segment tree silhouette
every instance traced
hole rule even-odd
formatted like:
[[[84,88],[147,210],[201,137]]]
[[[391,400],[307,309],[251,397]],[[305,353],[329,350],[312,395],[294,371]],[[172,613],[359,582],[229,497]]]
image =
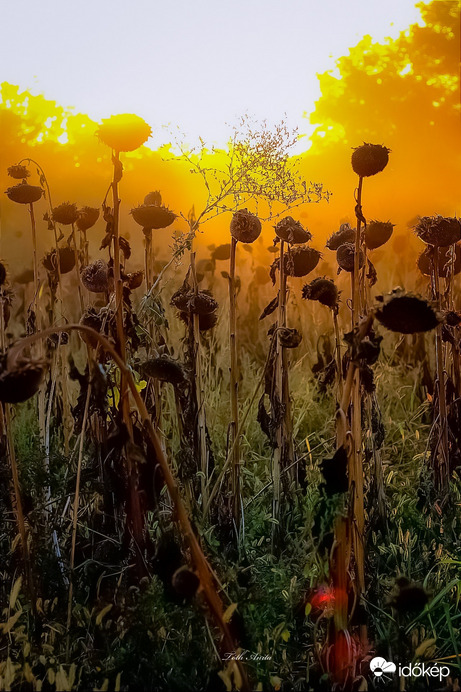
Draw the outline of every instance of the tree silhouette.
[[[339,187],[344,188],[344,177],[349,176],[351,148],[366,142],[384,144],[392,149],[389,168],[382,181],[392,198],[387,200],[388,215],[396,214],[396,209],[406,208],[405,222],[410,220],[409,208],[414,209],[411,215],[437,212],[452,215],[458,211],[459,186],[461,163],[459,154],[461,142],[459,84],[459,2],[442,0],[420,5],[424,25],[413,25],[396,39],[381,44],[373,42],[371,36],[366,36],[345,56],[337,60],[336,69],[319,75],[322,95],[309,119],[318,126],[312,136],[313,145],[309,153],[310,162],[319,178],[336,194]],[[367,197],[384,214],[383,200]],[[336,172],[330,172],[333,159],[340,162]],[[339,191],[339,202],[347,200]]]

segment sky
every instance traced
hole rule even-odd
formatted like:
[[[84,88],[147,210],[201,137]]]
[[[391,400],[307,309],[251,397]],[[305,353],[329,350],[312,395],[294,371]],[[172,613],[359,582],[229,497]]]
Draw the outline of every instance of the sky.
[[[273,124],[284,118],[290,127],[297,127],[300,133],[311,134],[308,116],[320,94],[316,74],[334,68],[334,61],[368,33],[377,41],[396,36],[421,17],[413,0],[305,0],[164,0],[80,0],[77,4],[53,0],[22,0],[2,4],[2,40],[0,44],[0,81],[7,81],[85,113],[95,120],[117,113],[133,112],[144,118],[154,129],[151,147],[171,141],[170,131],[178,127],[190,140],[201,136],[208,141],[224,145],[231,127],[242,114]]]

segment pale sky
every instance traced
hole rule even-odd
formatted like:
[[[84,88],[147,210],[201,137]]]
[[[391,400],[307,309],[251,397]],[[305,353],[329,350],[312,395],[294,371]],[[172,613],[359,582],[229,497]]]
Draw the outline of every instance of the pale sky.
[[[97,120],[115,113],[132,112],[144,118],[156,132],[151,146],[171,140],[163,126],[178,127],[190,138],[201,136],[208,141],[225,142],[231,125],[245,112],[258,120],[267,119],[268,123],[279,122],[285,113],[289,124],[305,134],[312,131],[304,114],[310,112],[319,94],[316,73],[334,68],[334,60],[344,54],[367,33],[377,41],[394,36],[421,18],[413,0],[177,0],[77,0],[71,3],[65,0],[3,0],[0,51],[0,79],[44,95]]]

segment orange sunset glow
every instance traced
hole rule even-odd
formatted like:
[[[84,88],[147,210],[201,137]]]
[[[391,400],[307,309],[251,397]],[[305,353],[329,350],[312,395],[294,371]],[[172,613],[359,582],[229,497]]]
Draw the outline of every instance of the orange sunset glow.
[[[415,216],[437,213],[454,214],[459,212],[458,194],[460,177],[459,78],[459,27],[456,2],[436,2],[422,7],[423,26],[415,25],[396,39],[377,44],[368,35],[336,62],[335,70],[319,75],[321,94],[309,119],[315,129],[309,140],[299,140],[307,151],[299,156],[298,169],[306,180],[322,183],[324,188],[332,193],[329,203],[304,205],[294,211],[294,215],[308,225],[320,250],[326,238],[341,222],[353,218],[353,207],[350,192],[355,180],[349,165],[351,149],[365,141],[384,143],[392,150],[391,161],[378,193],[371,183],[366,193],[369,217],[390,219],[396,225],[395,236],[407,238]],[[6,186],[6,166],[25,157],[37,158],[47,173],[55,201],[68,200],[98,206],[104,196],[110,171],[110,155],[96,137],[97,124],[84,114],[75,113],[42,96],[33,96],[19,87],[4,82],[1,93],[2,185]],[[134,249],[138,247],[136,226],[128,216],[128,209],[140,203],[150,188],[158,188],[169,207],[177,213],[187,214],[192,206],[198,211],[204,202],[206,192],[203,183],[179,156],[173,142],[153,151],[146,146],[123,157],[126,173],[122,188],[123,230],[133,238]],[[2,201],[2,252],[13,262],[24,260],[16,239],[21,238],[21,229],[16,227],[18,211]],[[200,245],[218,244],[227,240],[229,219],[224,214],[201,228]],[[155,240],[161,250],[168,246],[170,231],[159,233]],[[102,231],[97,225],[89,241],[95,249]],[[212,160],[219,169],[225,154],[217,153]],[[178,218],[177,228],[185,230]],[[266,224],[268,239],[271,226]]]

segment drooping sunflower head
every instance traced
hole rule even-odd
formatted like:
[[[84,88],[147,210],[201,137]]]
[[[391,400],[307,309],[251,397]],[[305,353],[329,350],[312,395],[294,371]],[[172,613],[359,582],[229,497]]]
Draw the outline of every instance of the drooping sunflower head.
[[[23,182],[7,189],[6,194],[11,201],[22,204],[32,204],[40,200],[44,192],[42,187],[30,185],[24,181]]]
[[[114,150],[120,152],[134,151],[145,143],[151,135],[152,131],[151,127],[140,117],[134,114],[118,114],[102,120],[97,133],[98,138],[105,144]]]
[[[279,221],[274,228],[277,236],[283,240],[290,244],[301,244],[306,243],[312,239],[312,235],[308,230],[303,228],[302,224],[298,221],[295,221],[291,216],[287,216]]]
[[[461,225],[460,220],[455,217],[444,217],[439,214],[434,216],[429,216],[421,217],[415,227],[415,231],[419,238],[429,245],[436,247],[445,247],[457,243],[461,238]]]
[[[88,207],[90,206],[86,206],[78,210],[78,217],[76,223],[77,226],[80,231],[85,231],[92,227],[97,222],[100,213],[98,208]]]
[[[326,246],[329,249],[335,251],[342,245],[346,243],[351,243],[355,242],[355,229],[352,228],[349,223],[344,223],[340,225],[340,229],[331,235],[327,241]]]
[[[303,287],[302,294],[302,298],[309,300],[315,300],[328,307],[333,308],[337,307],[339,296],[339,292],[333,280],[322,277],[318,277],[311,282]]]
[[[7,168],[8,175],[14,179],[22,180],[30,176],[30,173],[26,166],[21,164],[17,164],[11,166]]]
[[[378,296],[376,300],[380,303],[380,307],[374,313],[381,324],[391,331],[398,332],[404,334],[410,334],[429,331],[435,328],[441,321],[443,316],[437,312],[429,302],[413,294],[404,292],[402,289],[396,289],[385,296]]]
[[[231,235],[238,241],[244,243],[252,243],[258,238],[261,232],[261,223],[258,217],[250,212],[246,209],[240,209],[234,213],[230,226]]]
[[[365,229],[365,244],[368,249],[375,249],[385,244],[390,238],[392,236],[394,225],[388,221],[386,222],[371,220]]]
[[[367,177],[372,176],[382,171],[386,166],[389,160],[390,149],[382,145],[378,145],[367,143],[364,144],[354,149],[351,159],[352,167],[355,173],[361,177]]]
[[[75,223],[78,219],[79,214],[76,203],[65,202],[52,209],[52,218],[54,222],[64,225],[69,225]]]

